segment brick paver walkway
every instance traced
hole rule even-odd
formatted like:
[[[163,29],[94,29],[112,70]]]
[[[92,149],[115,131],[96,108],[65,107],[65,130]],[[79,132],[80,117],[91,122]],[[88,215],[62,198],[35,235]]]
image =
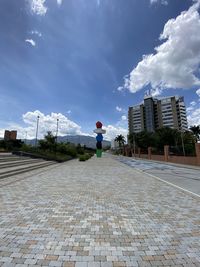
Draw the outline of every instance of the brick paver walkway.
[[[43,173],[32,175],[21,175],[24,180],[19,180],[19,176],[0,181],[0,211],[1,215],[0,224],[0,266],[43,266],[98,267],[141,266],[200,266],[200,203],[199,199],[148,176],[137,172],[133,169],[107,156],[101,159],[93,158],[86,162],[71,161]]]

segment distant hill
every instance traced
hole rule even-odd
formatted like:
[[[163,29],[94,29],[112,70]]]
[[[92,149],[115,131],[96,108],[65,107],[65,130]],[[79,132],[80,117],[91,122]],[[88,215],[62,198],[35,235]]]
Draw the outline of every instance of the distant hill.
[[[71,136],[73,135],[69,135],[67,136],[58,136],[58,142],[62,142],[65,143],[69,142],[77,145],[78,144],[85,145],[87,147],[92,148],[96,148],[96,139],[95,137],[79,135]],[[103,147],[110,146],[112,142],[105,140],[102,143]],[[35,139],[31,139],[33,140],[26,140],[26,144],[34,145],[35,143]]]

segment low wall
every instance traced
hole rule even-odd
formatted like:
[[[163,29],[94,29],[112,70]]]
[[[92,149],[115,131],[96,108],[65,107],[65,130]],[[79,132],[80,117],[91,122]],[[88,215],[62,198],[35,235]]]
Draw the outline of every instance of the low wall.
[[[197,157],[192,157],[186,156],[188,157],[180,156],[168,156],[168,160],[165,162],[168,162],[180,164],[191,165],[198,166],[197,159]],[[161,161],[165,161],[165,159],[164,155],[151,155],[151,156],[150,160]],[[136,154],[135,157],[138,158],[145,159],[149,159],[148,156],[148,154],[140,154],[140,158],[138,154]]]
[[[140,158],[148,159],[148,154],[140,154]]]
[[[173,156],[169,155],[168,158],[167,162],[176,163],[178,164],[193,165],[197,166],[198,165],[197,162],[197,157],[193,156],[194,157],[190,156],[185,157],[183,156]],[[163,155],[151,155],[151,160],[160,161],[165,161],[165,156]]]
[[[197,159],[197,157],[192,157],[186,156],[188,157],[180,156],[168,156],[168,162],[181,164],[192,165],[198,166]]]
[[[165,161],[164,155],[156,155],[152,154],[151,157],[152,160],[159,161]]]
[[[169,147],[168,145],[164,146],[164,155],[158,155],[152,154],[152,148],[150,147],[148,147],[148,154],[145,154],[141,153],[141,149],[139,147],[137,152],[135,155],[136,158],[146,159],[158,161],[162,161],[174,163],[181,164],[189,165],[200,166],[200,143],[197,143],[195,144],[196,156],[178,156],[170,155],[169,151]],[[127,147],[125,150],[125,155],[130,156],[131,154],[134,158],[134,155],[133,150]]]

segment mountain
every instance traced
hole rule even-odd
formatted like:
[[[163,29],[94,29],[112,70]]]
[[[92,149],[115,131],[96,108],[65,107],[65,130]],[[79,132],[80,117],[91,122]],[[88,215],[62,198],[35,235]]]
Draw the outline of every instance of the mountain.
[[[79,135],[74,135],[76,136],[70,135],[66,135],[68,136],[58,136],[57,140],[59,141],[57,142],[62,142],[64,143],[69,142],[77,145],[78,144],[85,145],[87,147],[92,148],[96,148],[96,139],[95,137]],[[102,145],[103,147],[110,146],[111,144],[111,142],[106,140],[103,140]],[[35,139],[31,139],[33,140],[26,140],[26,144],[33,145],[35,144]],[[25,141],[24,139],[23,141]]]

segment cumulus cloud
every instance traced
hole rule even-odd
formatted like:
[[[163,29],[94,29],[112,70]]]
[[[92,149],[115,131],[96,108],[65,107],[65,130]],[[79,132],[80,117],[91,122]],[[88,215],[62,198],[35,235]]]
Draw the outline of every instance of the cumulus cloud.
[[[155,4],[159,3],[166,6],[167,4],[168,6],[168,0],[150,0],[150,4]]]
[[[25,42],[29,43],[33,46],[37,45],[36,44],[36,42],[32,39],[26,39]]]
[[[200,98],[200,90],[199,88],[196,92],[196,93]]]
[[[17,138],[22,139],[34,139],[36,135],[37,118],[39,115],[38,132],[38,139],[42,139],[46,135],[47,131],[51,131],[55,136],[57,128],[57,119],[59,119],[58,124],[58,136],[75,135],[89,135],[94,137],[97,135],[92,132],[90,133],[85,133],[81,130],[81,126],[71,120],[66,116],[60,113],[55,113],[45,114],[38,110],[33,111],[29,111],[21,116],[25,125],[24,127],[18,124],[14,123],[8,123],[5,129],[12,130],[17,130],[18,134],[17,133]],[[102,127],[107,131],[103,138],[106,140],[110,140],[114,139],[117,135],[122,134],[126,139],[128,131],[123,126],[123,119],[126,118],[122,116],[121,121],[114,125],[109,125]],[[4,129],[0,129],[0,137],[4,136]]]
[[[126,121],[127,119],[126,115],[123,115],[121,118],[122,121]]]
[[[27,134],[27,139],[31,139],[35,138],[36,134],[37,117],[39,116],[38,138],[42,139],[47,132],[47,131],[51,131],[54,135],[56,133],[57,125],[57,119],[59,119],[58,126],[58,135],[60,136],[71,135],[87,135],[81,131],[81,127],[77,124],[71,120],[69,119],[64,115],[60,113],[55,113],[45,114],[37,110],[35,111],[30,111],[26,113],[22,116],[24,122],[26,126],[24,127],[18,124],[12,123],[8,124],[7,129],[14,129],[18,131],[18,138],[24,139]]]
[[[123,111],[122,110],[122,108],[118,106],[116,106],[116,110],[119,112]]]
[[[115,139],[116,136],[121,134],[126,138],[128,133],[127,129],[124,128],[119,126],[107,125],[109,126],[105,126],[104,129],[106,130],[106,134],[104,136],[106,137],[103,139],[110,140],[111,140]]]
[[[46,0],[29,0],[31,12],[36,14],[37,15],[45,15],[47,11],[47,7],[45,5]]]
[[[56,131],[56,123],[58,118],[59,120],[59,135],[62,136],[69,134],[71,135],[82,134],[80,126],[74,122],[68,119],[67,117],[60,113],[54,113],[48,114],[46,115],[41,112],[36,110],[37,111],[32,112],[28,112],[22,116],[25,123],[31,125],[29,126],[35,129],[37,118],[38,115],[39,117],[39,131],[40,137],[44,136],[44,134],[48,131],[52,131],[54,134]]]
[[[188,117],[187,115],[188,121],[189,126],[198,125],[200,125],[200,107],[196,107],[198,108],[194,108],[190,111]]]
[[[195,103],[197,102],[194,101],[190,102],[191,107],[192,106],[195,106],[197,104]]]
[[[187,109],[187,115],[188,115],[187,117],[189,126],[198,125],[200,125],[200,90],[199,88],[196,92],[199,97],[199,101],[192,101]]]
[[[132,71],[129,75],[124,77],[124,87],[131,91],[130,92],[134,93],[140,90],[144,87],[150,84],[152,88],[161,90],[169,88],[181,88],[186,89],[200,85],[200,80],[198,77],[200,61],[200,16],[198,12],[198,9],[200,5],[200,1],[198,1],[186,11],[182,12],[176,19],[171,19],[165,24],[164,29],[160,36],[160,40],[164,42],[159,46],[155,48],[155,54],[144,55],[143,58]]]
[[[45,7],[45,3],[47,3],[47,1],[45,0],[25,0],[29,2],[31,12],[34,14],[44,16],[46,13],[48,9],[46,5]],[[62,3],[62,0],[54,0],[57,2],[57,3],[59,7]]]

